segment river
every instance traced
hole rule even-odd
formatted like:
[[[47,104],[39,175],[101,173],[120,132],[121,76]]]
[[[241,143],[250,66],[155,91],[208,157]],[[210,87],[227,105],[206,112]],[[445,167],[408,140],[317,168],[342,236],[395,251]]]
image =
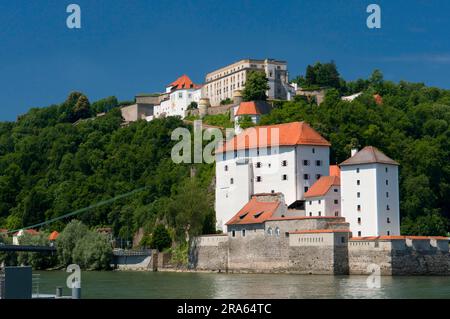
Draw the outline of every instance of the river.
[[[381,277],[380,288],[369,288],[366,282],[368,276],[330,276],[308,275],[268,274],[232,274],[198,273],[144,272],[81,272],[82,298],[122,299],[131,298],[178,298],[182,299],[201,298],[337,298],[450,298],[450,277]],[[65,285],[68,273],[61,271],[45,271],[40,273],[39,293],[54,293],[57,286],[64,286],[64,295],[70,295],[70,291]]]

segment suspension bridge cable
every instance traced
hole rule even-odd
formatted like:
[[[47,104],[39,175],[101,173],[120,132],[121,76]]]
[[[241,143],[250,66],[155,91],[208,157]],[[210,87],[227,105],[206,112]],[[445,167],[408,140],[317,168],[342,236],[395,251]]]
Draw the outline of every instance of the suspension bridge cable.
[[[128,197],[134,194],[142,191],[148,187],[143,187],[134,190],[127,193],[122,194],[110,199],[101,201],[91,205],[74,211],[58,217],[50,219],[46,221],[18,229],[12,230],[7,232],[7,234],[13,233],[17,232],[21,230],[25,230],[29,229],[43,226],[65,218],[76,215],[101,206],[106,205],[115,201],[123,198]]]

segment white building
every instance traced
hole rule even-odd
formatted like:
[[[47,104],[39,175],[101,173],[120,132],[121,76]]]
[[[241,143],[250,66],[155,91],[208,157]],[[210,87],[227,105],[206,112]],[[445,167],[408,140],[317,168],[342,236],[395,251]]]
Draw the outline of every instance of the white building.
[[[318,216],[337,217],[341,216],[341,211],[340,181],[340,176],[322,176],[316,183],[315,182],[305,195],[305,206],[306,216]]]
[[[398,163],[388,157],[376,148],[371,146],[368,146],[358,152],[354,149],[350,158],[340,164],[341,172],[341,214],[350,225],[350,229],[355,237],[380,236],[395,236],[400,234],[399,194],[398,177]]]
[[[228,98],[232,99],[234,91],[244,89],[247,78],[250,71],[260,71],[265,73],[268,80],[269,89],[266,93],[269,99],[280,99],[285,100],[291,97],[293,91],[288,82],[288,78],[287,63],[284,61],[280,61],[272,59],[259,60],[251,59],[244,59],[216,70],[207,74],[205,78],[205,84],[203,88],[203,96],[210,99],[211,106],[218,106],[220,102]]]
[[[149,117],[147,120],[163,116],[180,116],[184,119],[186,111],[191,103],[194,102],[198,103],[200,101],[202,93],[201,86],[194,84],[191,80],[187,75],[183,75],[175,81],[170,84],[166,88],[166,92],[167,96],[159,105],[155,105],[154,109],[154,113],[153,117]]]
[[[216,214],[217,228],[226,231],[225,225],[250,199],[253,194],[264,193],[283,193],[287,206],[304,209],[304,195],[308,190],[320,177],[329,174],[329,149],[330,143],[305,122],[294,122],[284,124],[268,126],[261,126],[247,129],[226,143],[216,151]]]

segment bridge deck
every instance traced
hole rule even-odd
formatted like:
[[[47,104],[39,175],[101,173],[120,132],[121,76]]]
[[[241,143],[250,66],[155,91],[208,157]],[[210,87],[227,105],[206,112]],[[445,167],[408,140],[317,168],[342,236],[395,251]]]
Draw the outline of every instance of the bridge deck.
[[[0,251],[17,251],[36,252],[56,252],[56,248],[55,247],[45,246],[39,246],[19,245],[1,245],[0,243]]]

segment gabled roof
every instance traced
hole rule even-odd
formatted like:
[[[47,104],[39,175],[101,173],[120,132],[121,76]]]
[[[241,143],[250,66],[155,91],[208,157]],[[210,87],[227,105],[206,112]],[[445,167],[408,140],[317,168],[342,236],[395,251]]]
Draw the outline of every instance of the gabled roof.
[[[311,145],[324,146],[330,146],[331,144],[316,131],[305,122],[294,122],[282,124],[263,126],[259,126],[247,129],[229,141],[223,146],[219,147],[215,154],[227,151],[256,148],[258,147],[279,146]],[[272,141],[272,135],[275,137],[278,131],[278,141]]]
[[[261,113],[258,107],[254,101],[249,101],[251,102],[241,102],[236,113],[236,116],[243,115],[260,115]]]
[[[329,175],[331,176],[335,176],[340,177],[340,169],[338,165],[330,165],[329,170]]]
[[[183,75],[166,87],[172,87],[172,90],[181,89],[197,88],[201,87],[197,85],[192,82],[190,78],[186,75]]]
[[[367,146],[361,150],[351,157],[338,165],[341,166],[349,165],[364,164],[379,163],[395,165],[399,165],[399,163],[390,158],[383,153],[375,147],[371,146]]]
[[[336,176],[322,176],[312,185],[304,195],[305,198],[307,198],[323,196],[327,193],[332,186],[340,186],[340,177]]]
[[[276,212],[280,204],[280,201],[260,201],[257,196],[253,196],[249,202],[229,221],[225,225],[250,224],[256,224],[265,222],[268,219]]]

